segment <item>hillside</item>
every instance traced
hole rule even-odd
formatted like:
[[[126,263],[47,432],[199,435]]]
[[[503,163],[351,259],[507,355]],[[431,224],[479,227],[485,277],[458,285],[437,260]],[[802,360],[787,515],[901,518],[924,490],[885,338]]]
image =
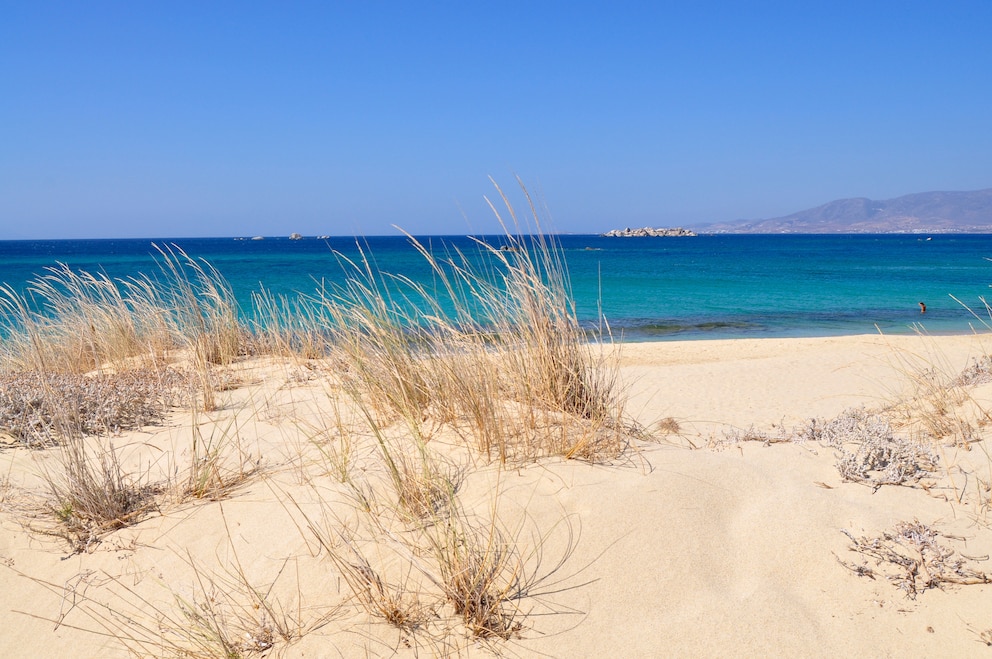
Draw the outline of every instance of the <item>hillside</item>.
[[[992,233],[992,188],[977,191],[935,192],[915,193],[887,200],[873,200],[866,198],[853,198],[833,201],[817,207],[777,218],[733,221],[700,226],[698,230],[709,233]]]

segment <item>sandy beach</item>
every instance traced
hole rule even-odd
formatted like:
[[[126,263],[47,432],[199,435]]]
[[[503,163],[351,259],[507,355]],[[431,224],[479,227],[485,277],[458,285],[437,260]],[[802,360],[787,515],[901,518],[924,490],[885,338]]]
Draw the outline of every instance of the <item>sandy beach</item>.
[[[375,437],[361,437],[351,411],[328,389],[323,365],[298,359],[248,358],[226,368],[216,412],[173,411],[162,422],[111,438],[124,463],[152,484],[167,481],[191,451],[191,438],[228,449],[227,466],[244,476],[221,494],[172,503],[164,493],[142,518],[72,550],[62,538],[40,534],[36,499],[53,452],[8,445],[0,451],[0,583],[4,594],[0,656],[12,657],[176,656],[190,642],[189,656],[209,656],[217,629],[235,639],[242,656],[319,657],[405,656],[700,657],[749,656],[981,656],[992,642],[988,574],[992,574],[989,435],[992,383],[955,379],[988,353],[992,339],[981,336],[851,336],[819,338],[677,341],[623,345],[618,372],[628,395],[626,412],[643,430],[621,456],[601,463],[553,458],[503,465],[467,448],[456,431],[438,425],[425,445],[457,471],[459,511],[483,540],[498,535],[516,554],[501,634],[471,634],[439,587],[444,572],[423,553],[438,525],[413,527],[387,499]],[[883,414],[894,435],[937,456],[900,483],[853,479],[837,465],[861,455],[852,438],[811,431],[860,408]],[[365,485],[348,489],[333,475],[343,469]],[[406,430],[387,427],[392,442]],[[199,629],[200,642],[181,630]]]

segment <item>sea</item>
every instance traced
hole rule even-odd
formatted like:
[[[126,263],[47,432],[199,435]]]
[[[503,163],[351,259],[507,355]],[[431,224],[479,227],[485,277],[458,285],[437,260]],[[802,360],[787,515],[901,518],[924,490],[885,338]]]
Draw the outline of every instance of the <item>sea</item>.
[[[701,235],[694,237],[615,238],[570,234],[554,236],[567,269],[576,313],[585,327],[607,331],[629,342],[719,338],[821,336],[874,333],[899,334],[911,333],[950,334],[992,331],[992,322],[984,302],[992,282],[992,235],[937,234],[933,235]],[[229,282],[246,316],[251,316],[251,295],[262,288],[274,294],[309,294],[341,284],[355,274],[341,259],[368,260],[378,271],[430,284],[433,274],[405,235],[357,238],[193,238],[0,241],[0,281],[17,291],[28,291],[31,281],[57,265],[118,278],[160,274],[161,257],[156,247],[176,246],[191,257],[207,261]],[[441,259],[458,252],[479,254],[478,239],[496,246],[506,243],[504,236],[424,236],[417,239]]]

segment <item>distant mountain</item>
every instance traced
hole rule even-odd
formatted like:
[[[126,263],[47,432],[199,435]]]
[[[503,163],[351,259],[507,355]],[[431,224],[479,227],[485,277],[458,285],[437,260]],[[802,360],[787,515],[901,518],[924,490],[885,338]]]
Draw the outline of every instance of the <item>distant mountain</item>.
[[[888,200],[873,200],[865,198],[842,199],[783,217],[757,220],[740,220],[697,227],[700,232],[711,233],[992,233],[992,188],[967,192],[930,192],[911,194]]]

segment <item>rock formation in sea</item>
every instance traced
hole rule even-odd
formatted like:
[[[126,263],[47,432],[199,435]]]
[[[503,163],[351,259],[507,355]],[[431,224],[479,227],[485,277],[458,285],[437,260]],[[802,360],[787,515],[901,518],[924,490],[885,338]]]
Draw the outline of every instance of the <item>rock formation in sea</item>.
[[[681,227],[671,228],[658,228],[644,227],[642,228],[633,228],[615,229],[602,234],[603,237],[689,237],[698,235],[695,232]]]

